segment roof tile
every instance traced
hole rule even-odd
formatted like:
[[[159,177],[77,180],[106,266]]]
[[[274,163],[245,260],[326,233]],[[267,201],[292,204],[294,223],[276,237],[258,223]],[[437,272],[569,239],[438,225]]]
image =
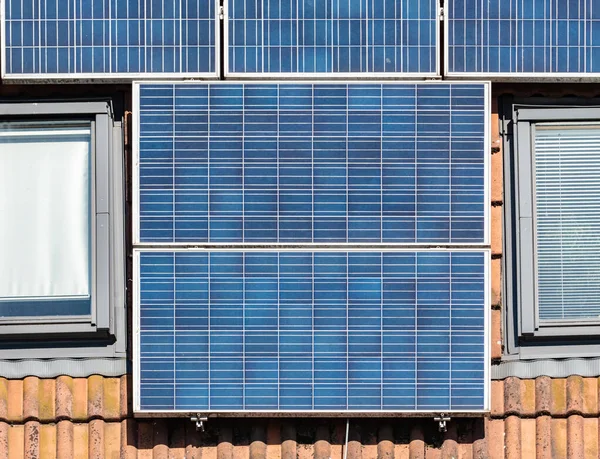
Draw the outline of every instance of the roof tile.
[[[42,379],[38,381],[38,415],[41,422],[50,422],[56,420],[56,411],[55,402],[56,398],[55,394],[56,382],[54,379]]]
[[[248,446],[243,445],[233,446],[233,459],[249,459],[249,448],[246,447]]]
[[[535,416],[536,412],[536,384],[535,380],[521,380],[521,416],[530,417]]]
[[[8,431],[8,457],[11,459],[20,459],[24,458],[24,425],[18,425],[10,426],[9,424]]]
[[[584,459],[584,421],[582,415],[572,415],[567,418],[567,457],[575,459]]]
[[[199,433],[188,419],[131,419],[123,395],[128,392],[127,378],[108,378],[96,377],[85,379],[62,377],[54,381],[28,377],[23,383],[0,380],[0,389],[4,387],[5,419],[0,424],[0,459],[35,457],[157,458],[250,459],[342,459],[344,454],[345,419],[210,419],[205,433]],[[492,417],[486,421],[453,418],[445,435],[439,434],[432,420],[379,419],[351,420],[347,459],[460,458],[515,458],[598,457],[598,379],[574,376],[562,380],[543,377],[532,380],[513,378],[492,382]]]
[[[515,377],[508,377],[504,382],[504,410],[505,414],[519,414],[521,411],[521,380]]]
[[[56,417],[60,419],[72,419],[73,415],[73,381],[71,377],[67,376],[61,376],[56,379],[55,400]]]
[[[550,402],[551,406],[551,412],[553,415],[564,416],[566,415],[567,408],[566,399],[566,379],[552,379],[551,384],[551,398]]]
[[[8,424],[4,422],[0,422],[0,459],[8,459],[9,437],[9,430],[10,428]]]
[[[585,418],[584,421],[583,431],[584,445],[584,457],[589,459],[596,458],[600,457],[600,452],[598,434],[599,423],[598,422],[598,418]]]
[[[281,455],[282,459],[295,459],[296,457],[297,442],[296,441],[296,430],[294,424],[290,422],[284,422],[282,429],[282,434]]]
[[[11,422],[21,422],[23,419],[23,380],[8,380],[8,394],[7,398],[8,412],[8,420]]]
[[[153,459],[168,459],[169,453],[169,448],[168,429],[165,419],[158,419],[153,422]]]
[[[8,381],[4,378],[0,378],[0,420],[8,420]]]
[[[59,421],[56,427],[57,431],[57,459],[68,459],[74,457],[74,429],[73,425],[70,421],[64,420],[63,421]]]
[[[536,458],[536,419],[521,419],[521,427],[520,425],[521,436],[520,440],[521,444],[521,457],[526,458]]]
[[[39,419],[39,400],[38,395],[39,383],[39,379],[35,377],[28,377],[23,380],[22,411],[24,420],[33,419]]]
[[[39,457],[46,459],[52,459],[56,458],[56,454],[57,446],[56,429],[54,425],[48,424],[41,424],[39,427]]]
[[[551,437],[552,459],[561,459],[567,457],[567,419],[558,419],[554,418],[551,422]]]
[[[124,419],[120,424],[121,427],[120,438],[121,459],[135,459],[137,456],[137,444],[136,440],[137,422],[133,419]],[[177,444],[178,448],[181,445]],[[185,445],[185,440],[183,442]]]
[[[32,421],[27,421],[24,426],[24,457],[27,459],[35,459],[39,458],[40,450],[40,425],[38,421]]]
[[[505,459],[519,459],[522,457],[521,452],[521,419],[516,416],[510,416],[505,419],[505,443]]]
[[[87,404],[87,414],[89,418],[99,418],[103,416],[104,392],[104,378],[99,375],[92,375],[87,380],[88,403]]]
[[[504,419],[494,419],[487,422],[486,431],[487,451],[478,450],[479,454],[476,457],[489,457],[489,459],[504,459],[505,455],[504,450],[505,437],[504,424]],[[486,452],[487,452],[487,456],[481,454]]]
[[[104,423],[104,453],[103,457],[106,459],[120,459],[120,433],[121,427],[120,423],[111,422],[109,423]],[[163,446],[168,450],[168,445]]]
[[[72,402],[73,420],[84,421],[88,419],[88,382],[86,378],[75,378],[73,381],[72,391],[73,397]]]
[[[552,379],[546,376],[543,376],[536,378],[535,386],[536,412],[538,415],[543,414],[548,414],[552,413]]]
[[[88,423],[89,429],[88,433],[89,447],[89,455],[90,459],[102,459],[104,455],[104,422],[99,419],[93,419]]]
[[[581,376],[574,375],[567,377],[566,386],[566,410],[568,414],[583,414],[583,404],[584,386],[583,379]]]
[[[552,436],[552,425],[550,416],[544,415],[536,418],[536,451],[537,459],[552,459],[552,444],[551,440]]]
[[[74,457],[79,458],[87,458],[89,455],[89,427],[87,423],[85,424],[77,424],[73,425],[73,437],[74,441],[73,445]]]
[[[121,415],[120,411],[121,401],[121,383],[120,378],[103,378],[103,396],[102,417],[105,419],[115,420],[120,419]]]
[[[583,391],[583,413],[589,415],[595,415],[598,411],[598,378],[584,378],[583,383],[584,384]]]

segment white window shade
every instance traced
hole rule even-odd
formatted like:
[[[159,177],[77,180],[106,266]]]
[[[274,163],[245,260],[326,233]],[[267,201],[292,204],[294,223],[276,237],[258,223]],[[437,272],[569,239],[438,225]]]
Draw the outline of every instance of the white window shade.
[[[597,257],[600,252],[600,124],[549,124],[539,123],[535,129],[535,194],[537,289],[538,312],[540,321],[591,320],[600,320],[600,264]]]
[[[74,126],[6,123],[0,126],[0,256],[0,302],[83,299],[90,298],[91,218],[90,167],[91,126],[74,125]],[[29,315],[25,309],[21,315]]]

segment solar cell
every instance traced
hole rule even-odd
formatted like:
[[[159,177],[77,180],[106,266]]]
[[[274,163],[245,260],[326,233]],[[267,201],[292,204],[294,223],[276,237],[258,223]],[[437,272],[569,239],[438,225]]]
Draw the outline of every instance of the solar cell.
[[[478,411],[487,409],[486,378],[486,281],[488,250],[430,251],[267,251],[213,251],[164,249],[135,251],[138,298],[136,377],[138,381],[136,407],[138,411],[226,412],[245,411],[302,411],[306,412],[349,411]]]
[[[437,75],[438,5],[437,0],[335,0],[324,2],[304,0],[227,0],[228,73],[249,75],[276,74],[286,75],[297,74],[344,74],[359,73],[365,77],[368,73],[418,75]]]
[[[3,0],[3,76],[12,78],[51,77],[63,78],[126,77],[153,75],[217,76],[216,55],[217,20],[214,0],[159,0],[47,0],[40,2],[17,0]]]
[[[561,0],[452,0],[445,5],[448,26],[446,30],[446,57],[447,75],[514,75],[550,77],[600,74],[600,34],[597,29],[600,19],[600,8],[594,0],[567,1]]]
[[[135,173],[139,189],[137,242],[148,243],[405,243],[482,243],[486,241],[486,126],[487,88],[486,84],[438,83],[209,83],[144,83],[137,86],[136,152],[138,167]]]

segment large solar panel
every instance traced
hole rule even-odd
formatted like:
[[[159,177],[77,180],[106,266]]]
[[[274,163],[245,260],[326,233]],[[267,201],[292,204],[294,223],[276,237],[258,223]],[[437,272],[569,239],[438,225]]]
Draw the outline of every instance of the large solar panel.
[[[212,0],[188,0],[184,1],[166,0],[47,0],[40,2],[21,0],[3,0],[2,47],[3,77],[22,78],[58,78],[131,77],[143,75],[217,76],[217,35],[216,1]]]
[[[369,74],[423,75],[434,75],[438,73],[438,2],[434,0],[341,0],[322,1],[301,0],[227,0],[227,73],[244,75],[341,74],[360,73],[363,77]]]
[[[487,88],[486,84],[436,83],[254,83],[144,83],[136,86],[136,178],[138,191],[136,241],[144,243],[360,243],[485,243],[487,201],[486,194],[486,128]]]
[[[136,251],[136,325],[136,410],[177,412],[298,411],[306,412],[375,411],[445,411],[473,412],[487,409],[486,296],[487,250],[349,251],[216,251],[163,249]]]
[[[600,19],[600,8],[595,0],[566,1],[562,0],[450,0],[445,6],[448,27],[446,31],[446,59],[447,75],[485,74],[557,77],[560,73],[569,76],[600,74],[600,31],[598,27]]]

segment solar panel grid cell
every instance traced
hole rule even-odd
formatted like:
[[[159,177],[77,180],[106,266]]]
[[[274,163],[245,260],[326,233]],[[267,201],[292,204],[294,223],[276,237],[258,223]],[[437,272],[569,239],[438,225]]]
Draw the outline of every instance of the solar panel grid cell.
[[[454,0],[448,5],[447,58],[448,74],[487,74],[520,75],[537,74],[543,76],[554,77],[558,74],[596,74],[600,72],[600,9],[593,0],[572,1],[552,0],[537,0],[533,1],[513,0],[508,1]]]
[[[412,1],[336,0],[321,2],[294,0],[228,0],[228,72],[234,74],[327,74],[360,73],[437,74],[437,2],[433,0]]]
[[[140,89],[140,242],[182,243],[189,242],[281,242],[472,243],[484,241],[485,141],[484,86],[480,85],[378,84],[147,84]]]
[[[170,74],[216,74],[216,37],[215,2],[211,0],[164,1],[112,0],[50,0],[38,3],[25,0],[4,0],[5,28],[4,40],[5,56],[4,68],[6,76],[60,75],[66,78],[75,78],[82,75],[93,77],[98,76]]]
[[[423,411],[441,409],[465,411],[484,409],[484,353],[485,252],[219,252],[203,253],[168,251],[140,253],[140,337],[141,407],[145,410],[174,410],[201,409],[221,411],[256,410],[298,410],[305,411],[358,410]]]

